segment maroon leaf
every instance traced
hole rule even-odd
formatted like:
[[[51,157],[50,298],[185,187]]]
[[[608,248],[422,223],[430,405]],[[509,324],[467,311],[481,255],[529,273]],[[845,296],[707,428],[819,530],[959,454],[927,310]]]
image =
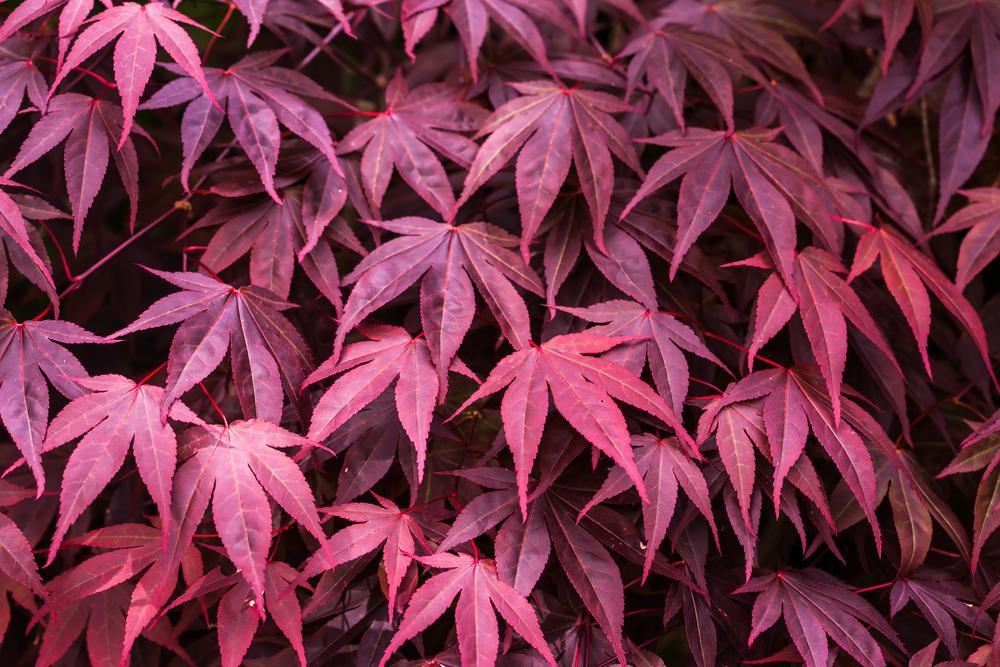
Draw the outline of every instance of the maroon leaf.
[[[635,375],[617,363],[583,355],[605,352],[630,339],[585,333],[555,337],[543,344],[520,350],[502,360],[482,385],[456,412],[460,412],[472,403],[507,387],[502,406],[505,433],[515,461],[521,510],[525,515],[527,504],[527,481],[537,454],[548,410],[548,396],[550,392],[556,408],[581,435],[622,467],[644,501],[648,499],[641,475],[635,463],[624,417],[611,398],[633,406],[661,420],[689,444],[690,440],[674,412]]]
[[[293,459],[276,448],[313,446],[313,442],[263,420],[241,420],[222,426],[203,424],[184,433],[181,446],[186,458],[177,474],[178,478],[196,472],[196,488],[206,504],[208,494],[213,498],[213,520],[227,554],[248,585],[259,610],[264,608],[266,557],[271,541],[271,523],[268,496],[319,541],[326,541],[309,486],[301,470]],[[200,521],[201,516],[193,516],[194,521]],[[328,557],[328,550],[319,552]]]
[[[522,595],[499,579],[494,562],[465,555],[440,554],[419,559],[431,567],[446,568],[445,572],[435,575],[425,582],[413,595],[397,631],[385,651],[379,665],[385,665],[394,652],[442,615],[458,595],[455,619],[463,664],[491,666],[495,664],[499,645],[498,629],[493,609],[551,665],[557,664],[545,641],[534,610]]]
[[[167,52],[178,66],[195,80],[210,99],[212,95],[201,67],[196,45],[178,24],[182,23],[196,27],[201,27],[198,23],[168,6],[156,3],[145,5],[129,2],[119,6],[109,7],[92,19],[93,23],[79,34],[61,66],[52,85],[53,91],[70,72],[117,37],[114,55],[114,67],[117,86],[122,100],[122,119],[118,144],[119,151],[128,137],[140,99],[153,70],[157,43]]]
[[[143,105],[142,109],[157,109],[190,102],[185,112],[181,128],[184,157],[181,178],[186,190],[191,170],[218,132],[225,114],[239,144],[258,173],[265,190],[276,202],[281,203],[274,181],[280,145],[279,123],[321,152],[338,171],[339,167],[328,128],[321,114],[301,99],[300,95],[322,99],[336,99],[300,73],[273,65],[284,52],[272,51],[246,57],[225,70],[209,69],[204,74],[205,86],[196,77],[179,79],[163,87]]]
[[[172,427],[161,421],[160,412],[164,392],[162,388],[146,384],[138,384],[116,374],[76,379],[78,385],[93,392],[77,397],[54,418],[46,435],[44,448],[47,452],[83,435],[68,461],[61,485],[60,517],[51,543],[49,561],[51,563],[67,530],[112,479],[121,467],[131,445],[139,473],[164,520],[163,530],[169,530],[170,495],[177,458],[176,437]],[[181,403],[176,403],[170,413],[188,421],[184,414],[190,410]]]
[[[450,217],[456,201],[444,168],[434,152],[439,152],[461,166],[468,167],[477,149],[475,143],[458,133],[475,129],[486,114],[480,108],[457,99],[459,91],[447,85],[426,85],[411,90],[399,72],[386,91],[386,109],[375,118],[357,127],[342,140],[338,148],[342,155],[366,147],[360,165],[366,193],[377,212],[380,208],[394,167],[410,187],[443,217]]]
[[[149,271],[183,290],[156,301],[137,320],[114,335],[121,336],[137,331],[183,322],[173,339],[167,371],[167,382],[161,406],[161,418],[165,418],[169,410],[182,394],[200,382],[220,364],[229,347],[237,391],[245,415],[278,423],[282,407],[282,388],[290,398],[295,399],[311,361],[309,350],[294,327],[280,312],[293,306],[265,290],[254,287],[237,288],[197,273]]]
[[[75,93],[63,93],[49,100],[44,116],[33,127],[4,176],[8,178],[39,159],[65,140],[64,159],[66,184],[73,210],[74,227],[73,244],[75,251],[79,248],[85,218],[100,190],[108,166],[109,156],[113,157],[122,183],[130,202],[130,228],[135,223],[138,194],[138,156],[128,132],[123,130],[124,120],[121,108],[110,102]]]
[[[445,392],[447,372],[472,321],[472,287],[473,283],[498,322],[503,333],[517,350],[529,345],[530,337],[527,309],[512,282],[541,295],[542,287],[537,275],[508,248],[516,245],[516,239],[492,224],[476,222],[456,226],[434,222],[423,218],[402,218],[371,224],[401,234],[364,258],[345,279],[345,283],[356,283],[348,299],[338,330],[330,363],[337,363],[345,336],[370,314],[397,296],[423,276],[421,287],[421,317],[434,365],[438,372],[441,392]]]
[[[643,172],[626,131],[609,114],[626,111],[630,108],[607,94],[562,86],[543,81],[512,84],[522,95],[499,108],[483,122],[479,135],[490,134],[477,153],[469,170],[458,205],[462,205],[517,153],[516,179],[522,226],[521,253],[527,260],[528,248],[568,174],[571,153],[585,198],[593,218],[595,243],[603,250],[604,242],[603,228],[610,204],[614,173],[611,158],[612,153],[639,174]]]

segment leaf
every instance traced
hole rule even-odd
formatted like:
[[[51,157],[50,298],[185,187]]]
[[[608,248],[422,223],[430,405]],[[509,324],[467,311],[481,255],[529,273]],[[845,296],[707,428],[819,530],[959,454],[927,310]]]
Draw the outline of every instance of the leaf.
[[[617,399],[652,415],[674,430],[688,444],[690,440],[674,412],[636,376],[617,363],[583,355],[605,352],[629,339],[588,333],[556,336],[545,343],[517,351],[501,361],[477,391],[456,411],[456,415],[474,402],[509,386],[503,400],[504,427],[509,447],[515,457],[520,507],[524,516],[527,506],[527,481],[536,455],[548,409],[546,394],[550,393],[556,408],[577,432],[622,467],[644,501],[648,500],[642,478],[635,463],[624,417],[612,400]]]
[[[4,276],[0,281],[0,299],[6,299],[9,268],[8,261],[19,273],[45,292],[53,306],[54,314],[59,317],[59,300],[54,284],[50,262],[40,237],[35,229],[26,222],[24,212],[28,207],[18,203],[26,201],[22,198],[15,199],[0,189],[0,238],[4,244],[0,255],[0,272]],[[37,217],[33,210],[29,217]],[[43,216],[47,214],[39,212]]]
[[[509,249],[517,240],[499,228],[488,223],[476,222],[455,226],[422,218],[410,217],[371,224],[401,234],[366,256],[344,280],[347,284],[355,283],[344,309],[335,341],[331,363],[337,363],[346,335],[372,313],[396,297],[422,277],[421,290],[421,317],[432,360],[438,373],[440,390],[443,396],[447,386],[447,374],[460,344],[471,326],[473,314],[473,284],[497,320],[504,335],[517,350],[529,344],[530,336],[527,308],[512,282],[541,295],[542,287],[537,275]]]
[[[890,594],[891,604],[891,613],[895,616],[910,600],[914,603],[954,657],[958,655],[958,640],[954,619],[960,620],[968,626],[979,632],[988,633],[992,630],[990,621],[985,617],[977,615],[974,609],[965,601],[973,597],[973,592],[960,583],[938,577],[917,576],[903,579],[894,584]]]
[[[791,284],[796,243],[795,215],[811,220],[812,216],[804,212],[816,202],[803,202],[802,193],[825,189],[825,185],[816,180],[802,158],[773,143],[776,132],[758,129],[735,132],[712,131],[700,128],[689,128],[685,134],[674,131],[652,138],[649,143],[675,147],[656,161],[620,217],[624,219],[642,201],[674,180],[681,179],[681,195],[678,201],[678,239],[671,266],[671,277],[675,275],[680,262],[691,247],[716,218],[728,198],[729,182],[740,203],[760,233],[770,256],[786,284]],[[821,233],[828,221],[819,221],[814,225]]]
[[[654,559],[663,540],[675,511],[678,488],[682,488],[709,523],[713,532],[717,532],[711,509],[709,491],[702,473],[681,449],[675,439],[661,439],[646,435],[637,435],[632,438],[633,445],[638,445],[635,460],[650,497],[650,503],[643,505],[643,524],[646,541],[644,546],[643,581],[648,576],[652,568]],[[615,466],[601,487],[580,513],[581,518],[592,507],[629,489],[631,485],[623,468]]]
[[[313,442],[263,420],[240,420],[221,426],[202,424],[184,433],[181,448],[187,458],[179,470],[175,482],[189,471],[196,472],[200,492],[213,498],[213,520],[227,554],[248,585],[259,610],[264,608],[266,557],[271,541],[271,514],[268,502],[268,495],[297,522],[318,540],[325,543],[326,537],[321,526],[310,487],[298,465],[279,448],[314,446]],[[320,551],[329,558],[326,549]]]
[[[233,576],[224,580],[230,584],[235,583],[220,599],[218,609],[218,637],[223,666],[239,667],[258,629],[259,617],[252,592],[246,583]],[[268,611],[297,654],[300,666],[306,666],[306,659],[302,636],[302,613],[298,600],[293,591],[288,590],[296,575],[294,568],[282,562],[272,562],[267,564],[265,571],[265,599]]]
[[[355,522],[354,524],[335,533],[325,542],[324,550],[313,555],[302,568],[302,577],[310,577],[361,557],[383,545],[383,563],[388,583],[389,614],[391,619],[395,610],[398,591],[404,576],[415,555],[415,539],[424,543],[423,532],[409,512],[403,511],[391,501],[379,498],[379,505],[352,503],[325,508],[326,513]]]
[[[754,77],[761,76],[756,68],[742,56],[739,50],[726,43],[692,31],[665,12],[631,37],[619,56],[631,56],[628,71],[628,89],[633,90],[641,78],[645,79],[665,101],[678,125],[684,130],[685,86],[689,74],[703,88],[731,128],[733,124],[733,72]]]
[[[478,55],[485,39],[490,18],[496,23],[536,61],[544,67],[549,65],[542,36],[534,22],[524,11],[521,4],[502,0],[454,0],[450,2],[407,0],[402,7],[402,24],[407,54],[414,58],[414,49],[432,27],[442,6],[450,16],[464,46],[473,78],[478,76]],[[524,5],[524,9],[549,16],[540,6]]]
[[[935,229],[934,234],[950,233],[966,229],[970,230],[963,238],[960,246],[955,284],[960,290],[964,290],[975,276],[987,267],[1000,253],[1000,191],[993,188],[976,188],[960,192],[970,200],[969,205],[958,211]]]
[[[314,225],[327,225],[314,218],[308,219],[305,198],[310,196],[308,185],[305,190],[284,189],[284,204],[279,205],[270,199],[222,203],[211,210],[185,233],[191,233],[201,229],[219,225],[199,262],[219,274],[246,254],[250,254],[250,279],[252,284],[267,290],[282,299],[287,299],[291,292],[293,269],[296,263],[317,289],[337,309],[342,308],[338,269],[330,242],[321,229],[317,230]],[[340,187],[346,199],[343,181],[329,168],[329,177],[325,179],[324,187]],[[328,213],[330,220],[337,213]]]
[[[399,71],[386,91],[386,109],[345,136],[337,149],[343,154],[365,148],[361,163],[362,178],[368,197],[377,212],[380,208],[394,167],[411,188],[445,219],[451,216],[455,203],[454,195],[443,166],[434,153],[441,153],[460,166],[468,167],[477,149],[474,143],[459,133],[475,129],[485,116],[485,112],[478,107],[461,101],[458,97],[459,91],[447,85],[435,84],[420,86],[411,90]]]
[[[875,512],[877,493],[874,466],[869,448],[875,448],[898,469],[903,465],[894,447],[877,425],[867,422],[862,411],[851,401],[844,399],[844,407],[850,418],[835,422],[832,402],[817,382],[818,378],[804,369],[795,368],[790,370],[757,371],[727,388],[722,397],[708,406],[699,425],[698,437],[701,442],[714,432],[719,450],[734,449],[732,465],[725,466],[737,496],[744,524],[749,529],[751,478],[741,477],[742,468],[735,465],[737,460],[749,462],[747,448],[751,443],[776,465],[774,490],[776,507],[783,480],[787,478],[797,488],[819,506],[822,514],[831,521],[822,489],[815,489],[795,466],[800,461],[809,462],[802,452],[806,436],[811,431],[832,460],[872,527],[877,545],[881,544],[881,534]],[[755,401],[766,396],[762,409],[754,410]],[[815,472],[805,473],[815,478]]]
[[[979,97],[979,90],[960,73],[951,77],[942,105],[939,139],[941,181],[939,196],[934,219],[936,223],[942,219],[951,198],[969,177],[984,154],[991,134],[992,116],[984,117],[983,104]]]
[[[347,346],[338,363],[332,357],[304,380],[305,387],[335,374],[343,373],[322,397],[315,407],[309,432],[310,440],[321,441],[336,431],[363,408],[374,400],[396,379],[395,398],[397,414],[405,432],[415,447],[417,458],[417,482],[422,479],[433,409],[438,392],[438,380],[427,341],[423,336],[411,337],[403,328],[377,325],[361,329],[369,340]]]
[[[445,572],[432,576],[413,595],[397,631],[385,651],[379,665],[385,665],[394,652],[441,616],[457,596],[456,625],[463,664],[491,666],[496,663],[499,640],[494,610],[551,665],[557,664],[545,641],[534,610],[522,595],[501,581],[497,576],[495,564],[491,561],[466,555],[441,554],[420,560],[433,567],[445,568]]]
[[[195,164],[208,147],[221,126],[224,115],[227,119],[238,143],[258,173],[266,192],[278,203],[282,201],[275,188],[275,177],[280,145],[279,123],[319,151],[339,173],[340,167],[333,148],[331,134],[321,114],[302,100],[300,96],[328,99],[336,99],[301,73],[274,65],[283,51],[250,54],[225,70],[209,68],[204,73],[205,85],[196,77],[178,79],[165,86],[142,105],[142,109],[157,109],[190,102],[184,113],[181,128],[184,157],[181,173],[181,183],[189,190],[189,176]]]
[[[211,100],[212,95],[200,63],[196,45],[178,24],[182,23],[196,27],[203,27],[174,9],[157,3],[142,5],[130,1],[119,6],[109,7],[92,19],[92,24],[80,33],[59,69],[51,88],[53,92],[72,70],[80,66],[91,56],[119,36],[114,53],[114,67],[117,86],[122,100],[122,117],[118,147],[120,151],[128,137],[140,99],[152,73],[155,59],[157,43],[169,54],[175,63],[198,83]]]
[[[41,497],[45,484],[45,474],[41,461],[44,440],[48,424],[49,392],[45,378],[65,397],[75,399],[88,392],[75,378],[87,378],[87,373],[77,358],[60,344],[102,343],[107,341],[69,322],[57,320],[44,320],[17,322],[9,312],[3,310],[0,314],[0,416],[14,443],[23,456],[36,481],[36,497]]]
[[[74,251],[79,249],[84,221],[100,190],[109,161],[109,157],[113,157],[123,186],[130,202],[129,225],[134,227],[136,217],[139,183],[138,179],[139,167],[137,152],[128,132],[124,131],[123,109],[110,102],[75,93],[63,93],[49,100],[45,113],[33,127],[2,178],[7,179],[39,159],[64,141],[65,180],[73,212],[74,227],[73,240]],[[117,136],[121,137],[116,146],[112,143]]]
[[[929,376],[930,367],[926,349],[926,343],[930,322],[929,305],[925,287],[929,288],[969,333],[989,372],[996,382],[990,360],[986,335],[981,321],[975,310],[958,289],[944,274],[933,261],[909,243],[897,232],[885,228],[869,232],[861,239],[851,276],[856,276],[872,265],[877,255],[882,259],[881,267],[886,284],[903,311],[916,338]]]
[[[814,355],[824,377],[833,406],[834,423],[840,421],[841,384],[846,362],[847,342],[846,318],[888,358],[898,371],[900,367],[877,324],[856,294],[840,276],[845,270],[832,256],[814,248],[808,248],[797,256],[796,291],[800,315]]]
[[[624,590],[619,570],[602,545],[587,532],[576,525],[574,518],[559,508],[551,505],[546,520],[556,554],[566,576],[600,626],[605,631],[620,662],[625,664],[622,630],[624,619]]]
[[[46,590],[39,576],[38,571],[30,545],[17,525],[7,516],[0,514],[0,572],[21,584],[28,587],[38,595],[45,597]]]
[[[828,637],[862,665],[880,666],[885,664],[884,653],[863,623],[877,623],[876,628],[891,639],[896,639],[889,626],[868,603],[849,590],[842,582],[818,570],[810,568],[803,570],[783,570],[778,573],[755,578],[735,592],[742,593],[757,592],[758,597],[754,607],[753,638],[778,620],[780,610],[792,641],[809,667],[819,667],[826,664],[829,651]]]
[[[543,81],[512,84],[522,95],[499,108],[484,121],[479,134],[490,134],[477,153],[470,167],[458,205],[462,205],[516,154],[520,153],[515,170],[522,229],[520,245],[522,256],[527,260],[531,243],[568,174],[571,153],[593,221],[595,243],[602,251],[604,246],[603,227],[609,209],[614,174],[611,159],[612,153],[638,173],[643,173],[636,154],[626,132],[610,114],[628,110],[627,106],[607,94],[562,86]]]
[[[18,113],[25,95],[34,106],[40,109],[45,108],[47,82],[32,59],[32,45],[28,40],[21,38],[6,41],[4,50],[0,54],[0,132],[6,130]]]
[[[995,509],[1000,502],[1000,458],[994,458],[987,468],[980,481],[975,498],[973,509],[973,518],[974,538],[971,564],[974,572],[976,570],[982,550],[988,537],[1000,527],[1000,514]]]
[[[45,436],[44,449],[49,451],[79,437],[83,437],[70,455],[61,484],[60,515],[51,543],[48,565],[52,562],[68,529],[114,477],[123,464],[131,445],[139,473],[164,520],[163,530],[169,531],[170,503],[173,476],[177,460],[176,437],[172,427],[160,420],[160,410],[164,393],[162,388],[146,384],[138,384],[117,374],[75,380],[81,387],[92,392],[75,398],[52,421]],[[176,417],[188,408],[178,403],[171,414]]]
[[[223,360],[226,350],[230,349],[237,393],[245,415],[277,423],[280,419],[283,402],[282,391],[294,400],[312,362],[309,350],[296,329],[280,312],[293,306],[261,288],[251,286],[238,288],[200,274],[188,272],[163,272],[148,269],[152,273],[183,290],[162,298],[150,306],[132,323],[115,334],[119,337],[141,330],[182,323],[173,339],[167,370],[167,381],[160,411],[162,420],[179,397],[209,375]]]

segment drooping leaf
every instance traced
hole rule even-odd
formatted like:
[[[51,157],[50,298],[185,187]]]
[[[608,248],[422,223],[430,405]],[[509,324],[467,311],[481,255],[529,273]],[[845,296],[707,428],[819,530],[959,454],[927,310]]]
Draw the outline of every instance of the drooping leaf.
[[[163,87],[142,105],[142,109],[158,109],[188,102],[182,121],[181,132],[184,156],[180,179],[187,190],[191,169],[209,146],[226,118],[240,146],[256,170],[267,193],[280,205],[281,199],[275,188],[275,174],[280,145],[279,123],[323,154],[335,168],[339,167],[328,126],[320,113],[300,98],[337,99],[302,74],[275,64],[284,52],[271,51],[251,54],[224,70],[209,68],[204,72],[203,83],[196,77],[182,77]]]
[[[468,168],[478,148],[472,141],[459,133],[476,129],[486,114],[483,110],[458,98],[460,91],[448,85],[426,85],[411,89],[398,71],[386,92],[386,109],[345,136],[337,148],[341,155],[365,148],[361,162],[361,171],[366,194],[377,212],[380,208],[394,168],[411,188],[443,217],[451,217],[455,204],[454,194],[444,168],[435,152],[442,154],[460,166]]]
[[[3,310],[0,314],[0,417],[35,478],[39,498],[45,486],[45,474],[41,461],[49,414],[49,382],[64,396],[73,400],[89,392],[75,380],[89,376],[77,358],[61,344],[103,343],[108,341],[69,322],[57,320],[45,320],[17,322],[9,312]]]
[[[883,652],[866,625],[871,626],[898,645],[899,641],[889,625],[870,604],[852,592],[840,581],[822,571],[810,568],[805,570],[783,570],[777,573],[754,578],[735,592],[740,593],[756,593],[750,642],[770,627],[783,615],[788,634],[808,667],[820,667],[828,664],[829,649],[828,637],[855,660],[862,664],[876,667],[886,664]]]

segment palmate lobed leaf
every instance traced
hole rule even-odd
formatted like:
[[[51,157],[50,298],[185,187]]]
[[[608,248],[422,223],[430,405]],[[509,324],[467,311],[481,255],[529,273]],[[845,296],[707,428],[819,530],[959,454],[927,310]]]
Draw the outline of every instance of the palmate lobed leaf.
[[[295,399],[306,371],[312,363],[309,351],[297,330],[280,312],[293,306],[265,290],[253,287],[235,288],[217,279],[193,272],[150,272],[183,290],[155,302],[131,324],[114,335],[118,336],[151,328],[182,323],[174,337],[167,369],[167,382],[160,410],[163,419],[182,394],[199,383],[222,361],[228,347],[237,381],[239,399],[246,415],[274,422],[280,421],[284,393]]]
[[[506,388],[502,405],[507,442],[515,459],[520,507],[524,515],[527,510],[527,480],[537,455],[549,409],[548,399],[550,392],[556,409],[584,437],[623,468],[645,502],[648,498],[644,484],[635,463],[624,417],[612,400],[616,399],[644,411],[663,422],[688,444],[693,444],[678,418],[667,404],[636,376],[618,363],[584,355],[606,352],[630,339],[589,333],[580,333],[556,337],[540,345],[534,344],[503,359],[477,390],[454,414],[459,413],[473,402]]]
[[[431,84],[410,89],[400,71],[386,89],[385,110],[348,133],[338,145],[341,155],[365,148],[360,166],[366,192],[375,212],[380,208],[394,168],[411,188],[443,217],[450,218],[455,207],[455,198],[445,170],[435,152],[467,169],[478,147],[461,133],[476,129],[486,115],[485,110],[461,100],[461,90],[449,85]]]
[[[326,539],[309,486],[301,470],[291,457],[282,452],[281,448],[314,446],[311,441],[263,420],[243,420],[220,426],[204,424],[193,427],[183,434],[181,446],[186,459],[177,474],[196,477],[195,493],[207,506],[208,496],[213,498],[213,519],[223,545],[232,561],[240,571],[256,602],[258,610],[263,610],[266,581],[266,558],[271,539],[271,526],[268,496],[321,542]],[[329,551],[321,550],[325,558],[331,558]]]
[[[74,223],[73,242],[74,249],[78,249],[82,235],[84,221],[101,188],[110,158],[114,160],[122,184],[128,197],[130,206],[129,225],[134,228],[137,213],[139,182],[139,168],[138,155],[129,132],[125,132],[123,109],[113,103],[77,93],[63,93],[48,100],[45,113],[26,138],[4,176],[5,180],[37,160],[64,141],[65,182],[72,206]],[[137,127],[131,125],[131,131],[140,132]]]
[[[280,205],[281,199],[275,188],[275,175],[281,142],[279,123],[321,152],[336,170],[340,170],[329,129],[319,112],[302,100],[300,96],[328,99],[336,99],[300,73],[275,65],[284,51],[268,51],[249,55],[224,70],[210,68],[202,75],[189,74],[163,87],[142,105],[142,109],[158,109],[188,102],[182,121],[181,132],[184,155],[181,178],[186,190],[191,171],[198,160],[208,148],[226,118],[239,144],[258,173],[266,192]]]
[[[865,625],[870,625],[898,645],[900,641],[890,626],[871,605],[850,591],[842,582],[820,570],[808,569],[800,571],[786,570],[753,579],[735,592],[740,593],[758,592],[753,609],[753,622],[749,643],[783,616],[788,633],[807,666],[818,667],[828,664],[829,649],[828,637],[860,664],[876,667],[886,664],[883,652]]]
[[[499,642],[499,633],[493,609],[551,665],[557,664],[546,643],[534,611],[522,595],[499,579],[495,565],[490,561],[469,556],[444,553],[420,558],[420,562],[431,567],[444,568],[445,572],[433,576],[415,592],[397,631],[378,665],[382,667],[395,650],[429,625],[449,607],[457,595],[455,618],[463,664],[488,667],[495,665]]]
[[[170,54],[175,63],[192,77],[211,99],[211,94],[202,69],[195,44],[179,24],[185,24],[197,27],[201,26],[180,12],[158,3],[143,5],[133,2],[128,2],[118,6],[109,7],[92,19],[93,23],[79,34],[60,66],[51,88],[50,95],[69,73],[117,37],[114,55],[115,76],[122,102],[123,120],[117,145],[120,149],[129,135],[142,93],[151,76],[155,60],[157,43]]]
[[[527,346],[531,338],[527,309],[514,284],[541,295],[541,282],[532,269],[509,249],[516,244],[516,238],[490,223],[474,222],[458,225],[439,223],[423,218],[412,217],[370,223],[377,227],[401,235],[382,245],[364,258],[343,281],[354,284],[337,331],[331,363],[337,364],[346,335],[373,312],[396,297],[422,277],[420,315],[442,393],[447,386],[447,372],[463,339],[471,326],[473,314],[473,284],[485,301],[504,335],[516,349]]]
[[[479,135],[491,134],[480,148],[469,169],[458,205],[462,205],[509,161],[517,154],[516,179],[522,229],[521,244],[522,256],[528,258],[528,247],[567,177],[571,162],[575,164],[580,186],[591,213],[596,244],[603,249],[603,229],[610,205],[614,176],[612,154],[638,173],[642,173],[635,150],[625,130],[610,114],[628,111],[630,107],[608,94],[574,87],[568,88],[545,80],[511,84],[522,95],[499,108],[483,122]]]

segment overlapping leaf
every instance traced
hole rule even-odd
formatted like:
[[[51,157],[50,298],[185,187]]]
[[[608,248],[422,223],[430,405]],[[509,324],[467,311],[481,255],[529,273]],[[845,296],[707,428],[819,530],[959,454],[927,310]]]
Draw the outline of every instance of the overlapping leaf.
[[[52,85],[52,91],[77,67],[112,41],[118,37],[114,53],[114,68],[117,86],[122,102],[122,118],[117,145],[120,149],[128,138],[140,99],[153,71],[157,43],[163,48],[180,68],[194,79],[210,99],[211,94],[202,69],[196,46],[179,23],[201,28],[197,22],[164,4],[154,3],[141,5],[132,1],[116,6],[110,6],[92,19],[92,24],[79,34],[61,65]]]
[[[131,446],[139,473],[164,521],[163,530],[169,530],[170,500],[173,476],[177,460],[176,436],[172,427],[160,420],[164,389],[148,384],[139,384],[118,375],[105,375],[89,378],[74,378],[77,384],[91,392],[75,398],[52,421],[46,435],[44,450],[52,450],[83,435],[70,456],[62,480],[60,515],[51,543],[49,559],[50,564],[69,527],[97,497],[122,466]],[[186,421],[196,419],[183,403],[175,403],[170,412]]]
[[[122,108],[108,101],[76,93],[64,93],[54,97],[49,101],[44,115],[33,127],[4,175],[5,180],[38,160],[64,141],[65,181],[73,211],[74,228],[73,241],[74,249],[78,249],[83,231],[83,223],[101,188],[110,158],[114,160],[121,181],[130,202],[130,226],[134,226],[138,204],[139,174],[138,155],[129,133],[123,132],[124,122]],[[138,132],[137,128],[130,125],[131,131]]]
[[[547,80],[510,84],[522,95],[500,107],[483,122],[478,135],[490,135],[478,151],[466,178],[459,205],[465,202],[517,154],[516,181],[522,230],[521,239],[522,256],[528,257],[528,248],[567,177],[571,163],[575,165],[580,187],[590,209],[594,225],[595,243],[603,247],[603,226],[609,210],[614,180],[613,155],[641,175],[642,169],[630,137],[626,131],[610,114],[627,112],[632,108],[608,94],[575,87],[569,88]]]
[[[321,114],[303,100],[301,96],[331,100],[337,99],[305,76],[287,68],[275,66],[284,51],[266,51],[246,56],[225,70],[208,68],[204,75],[205,86],[196,77],[183,77],[164,86],[142,105],[142,109],[158,109],[188,102],[182,121],[181,132],[184,156],[181,172],[182,182],[187,189],[191,170],[210,145],[221,127],[223,119],[227,118],[237,141],[258,173],[267,193],[279,204],[281,199],[275,188],[275,175],[281,141],[279,123],[321,152],[339,170],[330,132]]]
[[[587,333],[556,336],[541,345],[533,344],[517,351],[500,361],[485,381],[456,412],[460,412],[472,403],[506,388],[502,404],[504,430],[509,448],[514,456],[520,506],[523,514],[527,512],[527,482],[537,455],[549,409],[550,394],[557,410],[588,441],[622,467],[644,501],[648,500],[648,495],[634,457],[625,418],[612,399],[628,404],[657,418],[690,444],[690,440],[677,416],[667,404],[635,375],[615,362],[585,355],[604,353],[630,339]]]
[[[324,508],[325,513],[354,522],[354,524],[335,533],[327,540],[324,548],[328,556],[317,553],[303,567],[302,577],[310,577],[331,568],[354,560],[383,546],[383,565],[388,583],[389,614],[391,618],[396,607],[396,595],[402,580],[415,555],[417,542],[426,543],[422,530],[409,511],[401,510],[394,502],[377,496],[379,505],[352,503]]]
[[[265,290],[254,286],[235,288],[214,278],[191,272],[149,271],[183,290],[158,300],[144,311],[137,320],[114,335],[119,336],[146,329],[182,323],[174,337],[167,368],[167,382],[161,404],[161,418],[165,416],[182,394],[199,383],[223,361],[227,349],[231,351],[232,366],[237,392],[246,416],[276,422],[280,421],[283,403],[282,390],[294,401],[311,362],[310,352],[296,329],[280,312],[293,306]]]
[[[364,258],[343,281],[354,284],[338,327],[331,363],[336,363],[347,334],[373,312],[388,303],[421,278],[421,317],[433,364],[437,370],[442,392],[447,385],[446,374],[463,339],[471,326],[473,315],[474,285],[496,319],[503,334],[517,350],[527,346],[531,338],[527,309],[514,284],[542,295],[542,285],[534,271],[511,250],[517,243],[516,237],[489,223],[475,222],[458,225],[439,223],[423,218],[410,217],[369,223],[400,235],[385,243]]]
[[[377,212],[380,208],[394,168],[411,188],[444,218],[451,217],[455,204],[454,194],[445,169],[434,152],[440,153],[464,168],[469,168],[478,147],[461,133],[477,129],[486,114],[480,107],[464,102],[459,97],[460,91],[446,84],[428,84],[411,90],[401,74],[397,74],[386,90],[384,110],[346,135],[338,146],[338,152],[345,154],[364,148],[361,171],[366,193]]]
[[[644,339],[640,342],[622,345],[606,353],[604,357],[620,364],[638,376],[648,362],[657,390],[677,415],[681,414],[689,385],[689,367],[682,350],[710,361],[724,368],[723,364],[705,345],[692,329],[669,313],[647,309],[637,303],[625,301],[610,301],[580,309],[566,310],[586,321],[603,323],[587,330],[591,333],[609,336],[632,337]]]
[[[39,497],[45,486],[45,474],[41,461],[49,415],[49,382],[66,398],[75,399],[89,392],[75,380],[89,376],[77,358],[61,344],[102,343],[106,340],[90,333],[75,324],[58,320],[45,320],[17,322],[9,312],[3,310],[0,314],[0,417],[35,478]]]
[[[762,633],[772,627],[783,615],[788,634],[808,667],[821,667],[828,664],[830,654],[828,638],[832,640],[852,658],[864,666],[877,667],[886,664],[884,653],[866,626],[870,626],[895,643],[900,643],[894,631],[874,607],[855,594],[842,582],[820,570],[810,568],[805,570],[786,570],[755,578],[736,591],[740,593],[758,593],[753,610],[753,623],[749,640],[751,644]]]
[[[380,667],[386,664],[395,651],[441,616],[458,596],[455,621],[463,664],[490,666],[495,664],[499,646],[499,633],[494,610],[551,665],[557,664],[545,640],[534,610],[522,595],[499,579],[495,564],[491,561],[471,556],[444,553],[418,558],[423,563],[446,571],[432,577],[415,592],[397,631],[379,663]]]
[[[1000,255],[1000,190],[993,188],[975,188],[961,192],[970,200],[969,205],[958,211],[935,229],[935,234],[951,233],[968,229],[968,233],[963,236],[958,258],[955,282],[959,289],[965,289],[971,280],[988,266]]]
[[[644,181],[620,217],[625,218],[637,204],[674,180],[681,179],[677,219],[678,232],[670,273],[675,276],[681,260],[701,235],[716,219],[727,202],[731,186],[743,208],[761,234],[769,254],[786,282],[792,282],[796,238],[795,219],[800,218],[833,249],[839,249],[842,229],[831,221],[830,214],[837,210],[831,196],[826,203],[823,198],[826,186],[802,158],[774,141],[779,132],[759,129],[732,132],[690,128],[685,132],[673,131],[648,140],[652,143],[674,148],[654,163]]]
[[[213,503],[213,521],[226,552],[248,585],[259,610],[263,610],[266,581],[266,560],[271,541],[271,513],[268,496],[320,542],[326,541],[309,485],[297,463],[280,449],[295,447],[310,447],[314,443],[269,422],[257,420],[237,421],[221,426],[201,424],[184,433],[181,446],[185,461],[178,472],[178,477],[195,478],[195,488],[192,495],[198,497],[202,515],[211,495]],[[320,549],[326,558],[330,552]]]

